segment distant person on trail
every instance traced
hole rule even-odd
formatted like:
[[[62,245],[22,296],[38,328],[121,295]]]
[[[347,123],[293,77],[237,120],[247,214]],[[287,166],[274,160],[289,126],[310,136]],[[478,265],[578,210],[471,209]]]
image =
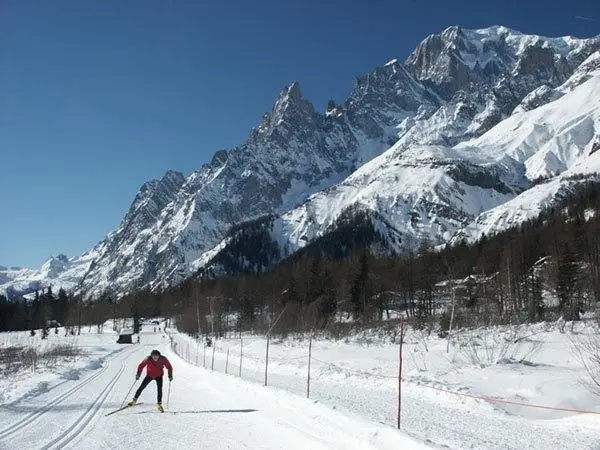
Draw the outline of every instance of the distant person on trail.
[[[136,392],[132,401],[127,404],[130,406],[134,406],[142,392],[152,380],[155,380],[157,384],[157,407],[159,411],[164,412],[162,405],[162,397],[163,375],[165,366],[167,368],[169,381],[172,381],[173,377],[173,369],[171,364],[168,359],[157,350],[152,350],[151,354],[138,365],[136,376],[137,381],[140,377],[145,366],[146,368],[146,375]]]

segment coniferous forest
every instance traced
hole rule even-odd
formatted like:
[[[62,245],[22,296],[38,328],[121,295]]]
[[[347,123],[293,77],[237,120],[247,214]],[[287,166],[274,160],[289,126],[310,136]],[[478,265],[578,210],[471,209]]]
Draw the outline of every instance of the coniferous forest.
[[[257,242],[246,242],[246,254],[257,245],[267,251],[259,253],[261,262],[256,266],[236,262],[228,274],[217,277],[199,274],[184,281],[181,285],[162,292],[137,291],[118,299],[106,295],[99,299],[86,300],[47,288],[31,299],[10,302],[0,295],[0,330],[47,330],[57,323],[66,326],[74,333],[82,326],[98,325],[113,317],[174,317],[183,331],[220,334],[230,331],[247,331],[283,333],[313,329],[342,333],[350,327],[373,325],[404,314],[414,325],[443,333],[450,326],[450,311],[454,304],[453,328],[510,323],[532,322],[557,319],[578,320],[584,312],[594,310],[600,298],[600,184],[591,182],[582,184],[576,192],[539,217],[498,235],[485,237],[471,246],[464,242],[444,249],[433,249],[425,239],[416,250],[392,256],[381,251],[381,242],[365,213],[363,223],[349,224],[270,269],[265,269],[266,260],[277,252],[262,238]]]

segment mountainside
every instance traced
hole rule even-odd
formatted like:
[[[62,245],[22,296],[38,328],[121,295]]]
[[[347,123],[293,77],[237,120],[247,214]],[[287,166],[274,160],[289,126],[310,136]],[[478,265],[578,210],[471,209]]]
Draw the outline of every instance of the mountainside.
[[[92,250],[79,257],[69,258],[61,254],[55,257],[51,257],[38,269],[32,269],[12,267],[8,268],[0,266],[0,294],[4,294],[10,299],[19,297],[22,295],[31,294],[38,290],[41,293],[51,287],[55,295],[61,287],[69,292],[75,290],[97,255],[94,250]]]
[[[340,218],[352,211],[368,214],[370,222],[387,244],[387,249],[396,252],[417,247],[422,238],[427,237],[433,246],[464,239],[473,242],[485,234],[490,235],[521,223],[539,214],[574,191],[574,187],[600,170],[600,109],[600,51],[591,55],[574,75],[553,91],[555,100],[534,110],[517,112],[478,138],[468,140],[451,147],[436,145],[413,145],[407,149],[400,141],[380,156],[365,164],[345,180],[331,189],[314,194],[302,205],[273,220],[271,239],[276,242],[282,258],[331,233],[340,227]],[[213,273],[228,272],[233,268],[222,263],[222,258],[214,258],[207,264]],[[220,247],[219,254],[231,252],[228,247]],[[254,261],[250,258],[245,266],[253,267]]]
[[[426,236],[435,244],[448,242],[465,228],[476,239],[478,226],[498,230],[508,222],[493,222],[489,213],[525,195],[539,177],[553,177],[579,166],[593,172],[594,162],[585,160],[598,144],[598,74],[600,39],[548,38],[523,34],[498,26],[485,29],[468,31],[454,26],[425,39],[403,63],[395,59],[356,80],[351,96],[341,105],[331,102],[324,113],[316,111],[295,82],[281,91],[272,108],[240,147],[216,152],[212,160],[187,177],[171,170],[161,179],[144,184],[118,228],[92,250],[93,260],[77,266],[86,270],[76,289],[91,297],[106,291],[119,294],[144,286],[158,288],[179,282],[199,268],[225,266],[224,260],[244,265],[244,258],[253,256],[243,242],[267,242],[271,250],[260,254],[263,268],[348,224],[367,220],[380,237],[380,248],[399,252]]]

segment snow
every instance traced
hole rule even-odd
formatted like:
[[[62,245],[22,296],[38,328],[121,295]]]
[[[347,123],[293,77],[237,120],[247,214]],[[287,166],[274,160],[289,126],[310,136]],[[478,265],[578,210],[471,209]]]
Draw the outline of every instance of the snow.
[[[523,345],[503,346],[504,338],[514,336],[511,328],[501,327],[455,333],[450,351],[446,354],[446,341],[426,332],[408,331],[404,348],[402,400],[402,430],[417,439],[437,447],[450,448],[546,449],[550,448],[597,449],[600,425],[596,414],[535,408],[519,405],[528,404],[600,412],[600,399],[590,394],[580,381],[587,376],[573,350],[571,340],[597,330],[589,324],[576,323],[575,334],[558,332],[556,324],[545,323],[519,328],[516,332],[524,341]],[[320,336],[312,342],[310,398],[344,413],[358,414],[379,422],[392,425],[396,423],[397,400],[398,344],[391,342],[395,337],[380,330],[372,330],[341,340],[331,340]],[[306,396],[308,343],[306,335],[284,339],[271,338],[269,350],[268,385]],[[266,340],[263,336],[243,335],[242,379],[264,384]],[[240,341],[239,335],[215,341],[214,372],[239,376]],[[205,358],[202,345],[187,336],[174,334],[176,349],[193,364],[212,368],[212,347],[207,347]],[[488,350],[479,351],[479,359],[474,362],[478,340]],[[494,398],[520,404],[493,402]],[[518,362],[525,355],[525,362]]]
[[[468,225],[457,234],[455,241],[465,238],[470,242],[474,242],[479,239],[484,235],[491,236],[502,230],[514,227],[538,216],[553,205],[559,193],[564,191],[566,185],[560,178],[549,182],[537,185],[509,201],[485,212],[478,216],[472,223]],[[575,183],[568,183],[571,185],[577,184]]]
[[[312,186],[307,185],[304,181],[293,179],[290,182],[290,187],[282,197],[281,205],[279,209],[282,211],[287,211],[296,207],[310,196],[311,193],[324,190],[343,181],[347,174],[335,174],[330,177],[323,180],[316,185]]]
[[[578,51],[586,45],[587,39],[579,39],[567,36],[552,38],[535,35],[528,35],[508,28],[504,26],[495,25],[487,28],[472,30],[463,30],[468,39],[475,42],[484,42],[487,40],[497,41],[504,38],[506,42],[517,55],[521,54],[525,49],[537,43],[541,43],[542,47],[549,47],[556,51],[563,56],[568,56],[571,52]]]
[[[10,293],[13,290],[27,294],[32,293],[36,290],[47,289],[50,285],[55,295],[61,287],[69,292],[74,289],[87,271],[95,258],[98,256],[98,245],[92,249],[80,256],[68,259],[65,255],[59,255],[56,257],[51,257],[38,269],[16,268],[0,268],[0,294]]]
[[[403,64],[394,59],[359,79],[349,100],[335,109],[337,117],[320,116],[302,96],[297,82],[283,89],[257,130],[240,147],[216,155],[213,161],[187,177],[177,172],[168,172],[162,179],[145,183],[119,227],[88,254],[64,264],[52,263],[36,270],[0,269],[0,293],[12,289],[29,292],[52,284],[54,291],[61,287],[93,297],[108,291],[115,295],[123,294],[150,276],[149,288],[174,286],[208,262],[211,256],[226,245],[225,236],[231,226],[269,214],[280,215],[271,234],[286,255],[329,231],[341,214],[350,208],[375,212],[385,225],[375,224],[396,243],[415,241],[427,234],[431,242],[443,243],[468,226],[468,235],[477,235],[476,224],[494,233],[530,214],[511,214],[528,206],[513,200],[518,193],[531,187],[530,181],[563,173],[588,173],[600,167],[598,158],[590,153],[600,129],[600,51],[591,54],[562,86],[553,88],[558,81],[553,78],[534,80],[516,78],[514,83],[527,90],[512,92],[511,84],[503,87],[519,97],[531,89],[509,118],[491,127],[510,111],[502,111],[502,104],[511,96],[492,94],[490,87],[502,88],[501,78],[517,67],[523,50],[537,44],[549,48],[572,64],[599,42],[598,38],[578,39],[569,37],[551,38],[527,35],[499,26],[472,30],[450,27],[440,35],[446,47],[440,56],[422,69],[432,72],[420,74],[431,81],[443,81],[450,73],[447,65],[458,48],[463,62],[473,68],[494,61],[503,75],[487,75],[480,86],[445,100],[410,74],[411,58]],[[501,194],[494,188],[474,186],[452,178],[457,172],[488,181],[498,177]],[[523,198],[534,198],[536,193],[551,203],[548,192],[538,189]]]
[[[559,99],[528,112],[514,114],[477,139],[459,144],[454,148],[479,156],[483,153],[499,159],[507,155],[524,164],[527,168],[527,176],[532,180],[542,176],[555,175],[569,168],[582,156],[586,154],[584,150],[591,141],[600,125],[600,74],[592,77]]]
[[[594,218],[595,218],[596,214],[595,210],[591,209],[587,209],[584,211],[584,215],[585,221],[588,221]]]
[[[304,204],[281,216],[282,224],[276,227],[284,234],[276,241],[283,243],[282,248],[295,251],[326,232],[347,208],[358,205],[364,210],[377,211],[396,228],[397,232],[409,236],[419,236],[426,232],[436,241],[448,239],[469,221],[486,211],[513,199],[514,195],[454,181],[447,173],[448,167],[466,159],[461,152],[442,146],[414,146],[405,151],[397,144],[386,152],[363,165],[339,185],[311,196]],[[443,212],[453,204],[456,208],[456,217],[446,217]],[[486,160],[475,156],[470,158],[475,163],[481,163]],[[414,223],[413,217],[417,212],[420,218],[418,223]],[[440,212],[433,211],[431,205],[436,205]]]
[[[557,100],[528,112],[516,113],[479,138],[456,146],[455,150],[478,157],[501,158],[509,157],[525,165],[529,179],[541,177],[556,177],[548,182],[535,185],[509,201],[484,212],[457,234],[456,240],[465,237],[472,242],[480,238],[483,234],[490,235],[536,217],[574,189],[578,182],[568,178],[574,175],[587,175],[592,178],[600,169],[600,156],[597,152],[591,153],[600,125],[600,73],[594,75]]]
[[[581,449],[598,448],[600,400],[584,387],[585,371],[572,345],[580,338],[598,334],[598,328],[589,321],[574,323],[574,330],[561,333],[559,323],[454,331],[448,353],[446,339],[408,328],[403,349],[402,432],[395,429],[398,400],[398,336],[395,325],[355,333],[339,341],[318,334],[312,343],[310,398],[306,398],[308,363],[308,338],[302,335],[270,339],[268,386],[264,387],[266,339],[262,336],[246,334],[217,339],[204,351],[202,344],[170,328],[167,335],[154,331],[154,325],[143,324],[140,344],[126,345],[116,344],[116,336],[108,322],[100,335],[85,326],[80,336],[49,335],[45,342],[24,332],[0,334],[0,346],[21,345],[51,348],[58,344],[78,345],[84,352],[83,356],[4,376],[0,391],[0,448],[132,448],[160,444],[165,448],[194,448],[319,449],[416,449],[424,448]],[[174,363],[174,382],[165,384],[163,402],[167,407],[164,415],[154,410],[155,390],[153,383],[141,394],[139,406],[105,417],[132,395],[136,365],[156,347]],[[240,371],[240,347],[244,353]]]
[[[282,216],[282,224],[276,227],[285,234],[275,239],[292,252],[323,234],[347,208],[357,205],[383,214],[401,232],[415,237],[427,232],[434,241],[444,241],[460,230],[460,235],[479,236],[499,231],[533,217],[555,201],[558,187],[553,184],[535,187],[515,198],[515,194],[501,194],[493,190],[454,182],[447,174],[445,168],[460,161],[484,167],[497,167],[508,186],[524,187],[526,179],[518,177],[521,169],[530,180],[559,174],[588,173],[600,169],[600,161],[596,154],[588,156],[594,139],[600,126],[600,102],[588,100],[600,98],[600,75],[594,75],[560,98],[534,110],[515,114],[480,137],[453,147],[413,145],[407,147],[402,140],[383,153],[364,164],[340,184],[310,197],[304,204]],[[430,205],[455,208],[456,216],[455,220],[437,215]],[[419,213],[420,223],[416,226],[409,221],[415,211]]]
[[[83,334],[77,339],[90,353],[74,366],[58,364],[46,372],[14,376],[0,388],[0,448],[67,448],[126,449],[159,445],[164,448],[279,449],[283,447],[293,449],[422,449],[428,446],[388,426],[367,419],[356,414],[338,411],[279,389],[267,388],[245,381],[205,370],[186,363],[169,351],[165,335],[150,331],[141,333],[141,345],[120,345],[115,343],[116,335],[107,330],[102,334]],[[155,385],[150,384],[140,397],[140,405],[109,416],[104,415],[118,407],[131,395],[136,366],[154,348],[158,348],[172,361],[174,368],[173,384],[165,383],[163,402],[167,407],[164,415],[154,409]]]

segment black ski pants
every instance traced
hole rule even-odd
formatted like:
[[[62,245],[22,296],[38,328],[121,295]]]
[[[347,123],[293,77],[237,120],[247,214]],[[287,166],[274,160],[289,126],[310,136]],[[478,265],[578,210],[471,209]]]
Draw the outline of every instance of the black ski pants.
[[[134,397],[137,400],[142,392],[152,380],[155,380],[157,384],[157,402],[160,403],[162,402],[162,395],[163,377],[153,378],[146,375],[141,384],[137,390]]]

